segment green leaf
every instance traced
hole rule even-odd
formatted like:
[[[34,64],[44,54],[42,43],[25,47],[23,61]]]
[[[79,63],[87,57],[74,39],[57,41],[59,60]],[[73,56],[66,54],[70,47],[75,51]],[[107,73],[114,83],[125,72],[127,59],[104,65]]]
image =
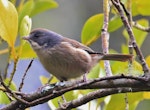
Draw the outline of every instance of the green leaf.
[[[9,98],[8,97],[5,92],[1,91],[0,92],[0,104],[9,104],[10,102]],[[17,90],[17,88],[14,82],[11,82],[10,87],[11,90]],[[7,85],[10,80],[9,79],[5,79],[4,83]]]
[[[47,83],[49,79],[50,78],[48,78],[44,76],[40,76],[40,80],[42,84],[43,85],[47,84]]]
[[[21,53],[20,58],[33,58],[37,57],[35,53],[27,42],[26,41],[22,48],[22,53],[21,51],[20,55]]]
[[[55,8],[59,5],[53,0],[28,0],[22,7],[19,11],[19,25],[20,25],[23,18],[27,15],[31,17],[41,12],[45,11],[49,9]]]
[[[132,3],[133,3],[132,6],[132,11],[133,15],[137,15],[140,14],[144,16],[149,16],[150,14],[149,8],[150,4],[149,0],[133,0]]]
[[[30,16],[33,16],[39,13],[47,10],[50,9],[58,7],[57,1],[56,3],[54,0],[36,0],[34,4],[34,7],[32,11],[31,12]]]
[[[125,110],[125,102],[124,97],[125,99],[125,94],[114,94],[116,95],[112,95],[111,98],[110,102],[106,105],[106,110]],[[129,106],[129,110],[135,110],[136,107],[139,102],[139,101],[143,99],[143,95],[140,91],[139,93],[130,93],[127,95],[128,99]]]
[[[31,30],[32,24],[32,22],[31,17],[30,19],[28,15],[26,15],[21,22],[19,31],[20,35],[21,36],[25,36],[29,35],[29,34]]]
[[[27,15],[30,16],[31,13],[34,7],[34,1],[32,0],[28,0],[22,7],[19,11],[19,29],[23,18]]]
[[[63,102],[62,99],[61,95],[60,97],[58,97],[49,101],[48,104],[51,108],[52,106],[52,110],[53,110],[59,107],[58,102],[59,101]],[[67,101],[69,101],[75,99],[74,91],[71,91],[66,93],[65,92],[64,96]]]
[[[143,92],[143,98],[146,99],[150,99],[150,92]]]
[[[129,69],[129,63],[127,62],[113,62],[112,67],[112,72],[115,74],[119,74],[117,73],[121,74],[119,73],[128,74],[130,73],[130,75],[141,75],[143,72],[142,67],[137,61],[133,61],[133,63],[131,67]]]
[[[100,64],[99,63],[95,66],[94,66],[90,72],[89,74],[88,72],[88,78],[98,78],[99,77],[100,69]]]
[[[12,3],[7,0],[0,0],[0,11],[1,9],[0,14],[0,29],[1,29],[0,33],[0,37],[6,41],[9,45],[10,47],[14,47],[15,42],[16,40],[18,29],[18,14],[15,7]]]
[[[9,98],[7,97],[6,93],[5,93],[2,91],[0,91],[0,104],[9,104],[10,102]]]
[[[121,48],[122,53],[129,53],[129,49],[127,45],[123,44],[122,43]]]
[[[127,94],[129,106],[129,110],[135,110],[140,101],[143,100],[143,92],[139,92],[137,93],[129,93]]]
[[[86,45],[89,45],[95,41],[100,37],[101,33],[102,25],[103,25],[103,21],[104,17],[103,19],[103,14],[99,14],[95,15],[89,18],[84,25],[82,30],[81,37],[82,43]],[[118,29],[122,26],[122,23],[119,17],[116,16],[112,18],[109,22],[108,31],[111,32],[112,32]]]
[[[12,81],[9,87],[10,87],[11,90],[17,90],[17,88],[14,82]],[[6,85],[9,83],[10,79],[8,77],[7,80],[6,78],[4,82],[6,83]]]
[[[148,65],[150,69],[150,55],[146,57],[146,62]]]
[[[86,45],[89,45],[99,38],[101,33],[101,30],[103,22],[103,14],[99,14],[95,15],[89,18],[84,25],[82,30],[81,37],[82,43]]]
[[[133,28],[133,32],[137,43],[139,47],[141,47],[144,41],[147,36],[148,33],[135,28]],[[147,20],[143,19],[140,20],[136,22],[143,26],[147,27],[149,25]],[[124,29],[123,34],[127,40],[128,42],[129,36],[126,30],[125,31]]]
[[[114,16],[109,22],[108,31],[111,32],[115,31],[121,27],[123,25],[121,20],[119,16]]]
[[[118,62],[114,61],[116,62],[112,61],[111,64],[112,62],[111,66],[112,68],[112,72],[115,74],[121,73],[126,74],[128,73],[128,62]]]

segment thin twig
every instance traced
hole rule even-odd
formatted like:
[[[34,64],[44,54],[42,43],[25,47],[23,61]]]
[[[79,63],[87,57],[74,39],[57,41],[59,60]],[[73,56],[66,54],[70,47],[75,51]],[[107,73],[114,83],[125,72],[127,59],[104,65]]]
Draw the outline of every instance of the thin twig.
[[[122,2],[120,2],[121,5],[127,17],[130,24],[130,26],[132,26],[136,28],[137,29],[142,30],[140,31],[150,32],[150,27],[145,27],[132,20],[131,6],[132,5],[131,0],[128,0],[127,4],[128,8],[127,6],[128,10],[127,10]]]
[[[5,85],[5,83],[3,81],[1,76],[0,75],[0,80],[1,84],[11,96],[20,102],[21,102],[28,105],[30,103],[25,100],[20,98],[13,92],[11,91],[13,90],[9,89],[9,87]]]
[[[19,58],[18,57],[14,60],[14,64],[13,69],[11,74],[10,79],[8,83],[8,87],[9,87],[11,83],[13,78],[16,71],[18,60]]]
[[[52,81],[53,77],[52,74],[49,78],[47,83],[50,83]]]
[[[109,0],[103,0],[103,4],[104,18],[102,32],[101,36],[102,38],[102,45],[103,53],[109,53],[109,35],[108,30],[109,16],[110,7],[109,6]],[[110,63],[107,59],[107,61],[104,61],[104,65],[106,73],[106,76],[112,76],[112,71],[111,70]]]
[[[22,80],[19,87],[18,91],[22,91],[21,90],[24,84],[24,81],[28,71],[32,64],[34,60],[35,59],[32,59],[29,64],[25,71],[24,76],[23,74]]]
[[[137,55],[140,61],[143,68],[144,73],[147,78],[150,78],[150,71],[148,65],[147,65],[142,52],[141,51],[136,42],[132,29],[127,19],[124,14],[124,12],[121,5],[119,0],[111,0],[114,5],[118,11],[120,15],[121,19],[124,24],[124,26],[125,26],[128,33],[131,41],[132,41],[132,44]]]
[[[120,3],[128,19],[128,21],[131,27],[132,27],[132,13],[130,12],[132,12],[131,8],[132,4],[132,2],[133,1],[129,0],[127,2],[127,10],[124,4],[120,1]],[[131,39],[130,38],[128,42],[129,54],[133,55],[133,48],[134,50]],[[128,70],[129,72],[133,69],[132,68],[133,64],[132,66],[133,60],[129,60],[129,66]]]
[[[134,21],[133,20],[132,24],[134,28],[141,30],[141,31],[150,32],[150,27],[145,27],[141,25]]]
[[[126,107],[125,105],[125,110],[129,110],[129,106],[128,99],[128,95],[129,94],[125,93],[125,101]]]
[[[11,49],[9,47],[9,55],[7,61],[7,63],[4,74],[4,78],[5,80],[8,74],[8,68],[10,64],[11,54]]]

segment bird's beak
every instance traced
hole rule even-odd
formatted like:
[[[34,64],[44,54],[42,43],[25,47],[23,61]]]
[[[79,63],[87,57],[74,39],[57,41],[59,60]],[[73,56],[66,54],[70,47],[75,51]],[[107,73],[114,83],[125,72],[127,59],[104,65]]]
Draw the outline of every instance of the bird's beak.
[[[25,40],[29,41],[30,37],[29,39],[29,36],[22,37],[23,40]]]

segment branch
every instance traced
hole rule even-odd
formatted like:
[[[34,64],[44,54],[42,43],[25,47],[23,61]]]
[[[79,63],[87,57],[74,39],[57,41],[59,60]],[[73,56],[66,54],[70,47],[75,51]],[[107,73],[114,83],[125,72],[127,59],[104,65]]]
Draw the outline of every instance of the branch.
[[[32,64],[34,59],[32,59],[29,64],[25,71],[24,76],[23,74],[22,80],[19,87],[18,91],[22,91],[21,90],[24,84],[24,81],[28,71],[30,68]]]
[[[126,17],[125,18],[124,10],[123,10],[119,0],[111,0],[114,6],[115,6],[119,13],[122,21],[129,35],[130,39],[132,43],[132,45],[140,61],[143,68],[144,73],[147,78],[150,78],[150,73],[149,75],[150,71],[148,65],[147,65],[141,50],[140,49],[137,44],[135,39],[134,34],[130,25]]]
[[[137,88],[133,89],[129,88],[112,88],[110,89],[103,89],[88,93],[89,94],[85,95],[82,97],[78,99],[76,99],[72,101],[66,102],[68,103],[63,103],[62,106],[64,106],[57,109],[55,110],[66,110],[70,109],[69,110],[73,108],[75,108],[82,105],[87,103],[92,100],[100,98],[114,94],[123,93],[132,92],[136,92],[140,90]],[[143,89],[139,91],[144,91],[148,89]]]
[[[70,81],[65,82],[65,86],[64,84],[58,85],[54,84],[42,87],[43,88],[39,89],[33,93],[25,94],[20,95],[20,99],[21,98],[29,103],[26,103],[20,101],[22,100],[17,100],[12,102],[1,109],[2,110],[22,109],[23,109],[40,104],[47,102],[47,101],[55,98],[62,95],[67,92],[72,90],[76,90],[93,89],[97,89],[101,88],[101,90],[99,90],[100,94],[103,90],[104,94],[103,92],[104,95],[100,95],[96,98],[102,97],[113,94],[118,93],[118,90],[121,90],[119,91],[120,93],[131,92],[150,91],[150,86],[149,80],[143,77],[137,77],[120,75],[118,76],[112,76],[94,79],[92,80],[88,80],[87,82],[83,82],[83,80],[74,81],[70,82]],[[95,92],[92,94],[96,94],[92,97],[88,99],[90,100],[93,100],[95,95],[99,93]],[[130,87],[130,92],[129,90]],[[85,97],[87,97],[86,95]]]
[[[102,39],[102,45],[103,53],[109,53],[109,35],[108,31],[109,17],[109,13],[110,9],[109,4],[109,0],[103,0],[103,4],[104,18],[102,31],[101,35]],[[104,65],[106,73],[106,76],[112,76],[112,71],[111,70],[110,63],[107,59],[105,62],[104,60]]]
[[[130,26],[132,26],[137,29],[142,30],[140,31],[150,32],[150,27],[145,27],[132,20],[131,7],[132,3],[131,5],[131,0],[128,0],[127,4],[128,8],[128,11],[125,7],[124,4],[120,2],[121,6],[122,6],[125,13],[127,17],[130,24]]]
[[[134,21],[132,23],[133,27],[135,27],[135,28],[146,32],[150,32],[150,27],[145,27],[141,25]]]

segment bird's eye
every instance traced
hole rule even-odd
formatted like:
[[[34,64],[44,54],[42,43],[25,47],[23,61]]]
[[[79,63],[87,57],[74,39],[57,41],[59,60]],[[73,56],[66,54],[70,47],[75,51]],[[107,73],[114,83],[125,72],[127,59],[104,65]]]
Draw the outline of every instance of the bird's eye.
[[[41,35],[38,34],[34,34],[34,38],[37,38]]]
[[[40,37],[46,35],[43,33],[35,33],[34,35],[34,39],[35,37],[36,39]]]

